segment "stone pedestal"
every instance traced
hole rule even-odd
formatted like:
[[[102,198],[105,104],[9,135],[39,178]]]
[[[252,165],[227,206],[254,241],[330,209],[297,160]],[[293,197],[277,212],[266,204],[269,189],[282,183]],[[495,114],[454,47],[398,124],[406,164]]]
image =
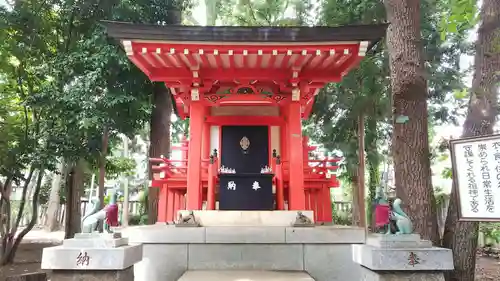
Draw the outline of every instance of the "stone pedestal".
[[[366,281],[403,281],[444,280],[442,271],[453,270],[453,262],[452,251],[448,249],[432,247],[431,241],[421,240],[419,234],[399,235],[374,234],[367,237],[366,244],[362,245],[353,245],[353,258],[354,262],[362,266],[361,280]]]
[[[350,254],[352,244],[365,244],[365,232],[364,228],[336,226],[290,227],[291,221],[295,219],[296,211],[292,217],[277,222],[288,226],[278,226],[258,225],[259,221],[253,221],[249,218],[242,221],[257,224],[256,226],[226,226],[176,227],[172,225],[157,225],[134,226],[122,230],[123,235],[129,238],[132,243],[143,243],[143,260],[134,266],[135,281],[177,281],[183,276],[182,281],[199,280],[213,281],[236,280],[269,280],[291,281],[296,280],[337,281],[360,281],[360,266],[354,263]],[[230,271],[237,271],[239,278],[224,277],[219,277]],[[284,273],[291,272],[301,272],[305,274],[289,274],[282,278],[272,272]],[[209,275],[200,277],[198,271],[212,271]],[[244,275],[249,272],[253,274]]]
[[[41,267],[44,269],[52,270],[50,281],[134,281],[133,265],[142,260],[142,245],[128,245],[128,238],[122,238],[120,234],[116,233],[110,234],[96,234],[78,234],[72,239],[64,240],[61,246],[45,248],[43,251]]]
[[[218,226],[216,227],[227,226],[234,227],[239,226],[243,226],[247,227],[252,226],[259,226],[257,227],[268,226],[273,227],[280,226],[285,227],[290,226],[295,222],[298,211],[231,211],[209,210],[196,210],[192,212],[196,220],[201,226],[207,227]],[[314,216],[313,211],[303,210],[302,214],[310,219],[314,224]],[[183,210],[177,213],[187,217],[191,212]]]

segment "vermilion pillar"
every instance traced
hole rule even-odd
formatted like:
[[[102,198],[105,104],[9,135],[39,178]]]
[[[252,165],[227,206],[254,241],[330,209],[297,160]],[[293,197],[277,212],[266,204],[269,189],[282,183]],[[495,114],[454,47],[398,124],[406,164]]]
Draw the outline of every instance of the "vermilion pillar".
[[[208,159],[210,156],[211,151],[210,140],[210,124],[204,122],[203,127],[202,149],[202,153],[203,159]],[[205,110],[205,116],[207,116],[209,115],[209,111],[207,107]]]
[[[305,210],[304,174],[303,161],[303,150],[297,148],[302,148],[302,139],[301,116],[301,103],[293,101],[289,106],[287,122],[288,140],[289,170],[289,210]]]
[[[281,160],[283,161],[287,161],[288,159],[288,154],[287,156],[288,151],[287,142],[287,136],[288,138],[286,124],[282,124],[280,127],[280,152]],[[286,112],[283,112],[283,116],[285,113]]]
[[[190,106],[190,111],[189,130],[190,135],[189,146],[188,160],[187,183],[187,199],[186,210],[199,210],[202,208],[201,187],[201,171],[202,149],[202,132],[204,120],[204,105],[199,101],[193,101]]]

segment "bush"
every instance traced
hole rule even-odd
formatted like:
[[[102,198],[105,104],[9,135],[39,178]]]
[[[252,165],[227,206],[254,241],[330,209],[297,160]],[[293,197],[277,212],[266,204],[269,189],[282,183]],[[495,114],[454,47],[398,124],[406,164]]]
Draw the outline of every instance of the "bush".
[[[147,224],[148,216],[145,214],[141,214],[143,215],[137,214],[139,215],[130,215],[129,218],[129,225],[143,225]]]
[[[484,235],[485,242],[485,246],[493,246],[496,244],[500,243],[500,224],[496,223],[481,223],[480,226],[480,231],[485,234]]]

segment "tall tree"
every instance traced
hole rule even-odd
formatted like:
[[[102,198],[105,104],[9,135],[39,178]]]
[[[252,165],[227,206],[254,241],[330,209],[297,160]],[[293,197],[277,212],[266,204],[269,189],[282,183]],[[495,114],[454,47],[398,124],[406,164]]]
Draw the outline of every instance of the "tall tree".
[[[390,24],[387,34],[387,42],[391,72],[391,76],[393,115],[393,127],[392,148],[395,172],[395,181],[397,196],[407,203],[407,208],[415,226],[415,231],[436,244],[440,241],[437,224],[435,200],[432,189],[428,133],[427,83],[425,75],[423,48],[421,37],[420,1],[408,0],[385,0],[387,19]]]
[[[496,0],[483,0],[482,6],[479,17],[480,21],[477,40],[475,46],[476,51],[474,61],[475,67],[467,115],[463,128],[462,137],[467,137],[489,135],[493,134],[493,129],[498,113],[498,93],[500,82],[500,1]],[[478,239],[478,222],[458,222],[458,213],[457,190],[454,182],[451,193],[443,240],[443,246],[453,250],[455,270],[445,274],[447,281],[473,281],[475,272],[476,258],[475,258]]]
[[[154,86],[151,101],[153,107],[150,122],[150,138],[149,158],[158,158],[162,156],[169,158],[170,154],[170,145],[171,137],[170,133],[172,109],[173,108],[170,90],[162,83],[156,83]],[[181,24],[181,5],[182,1],[173,1],[180,3],[175,3],[168,9],[163,8],[166,14],[161,14],[151,18],[152,21],[156,20],[160,21],[164,24]],[[158,211],[158,188],[150,188],[148,195],[148,223],[153,224],[156,222]]]

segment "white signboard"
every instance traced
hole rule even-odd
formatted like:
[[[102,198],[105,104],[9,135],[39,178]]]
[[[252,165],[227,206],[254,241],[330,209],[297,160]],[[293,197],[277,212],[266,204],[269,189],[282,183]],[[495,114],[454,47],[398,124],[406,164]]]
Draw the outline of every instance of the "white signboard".
[[[492,136],[454,140],[450,141],[453,170],[453,175],[458,194],[459,208],[459,219],[465,221],[496,221],[500,220],[500,135],[494,135]]]

